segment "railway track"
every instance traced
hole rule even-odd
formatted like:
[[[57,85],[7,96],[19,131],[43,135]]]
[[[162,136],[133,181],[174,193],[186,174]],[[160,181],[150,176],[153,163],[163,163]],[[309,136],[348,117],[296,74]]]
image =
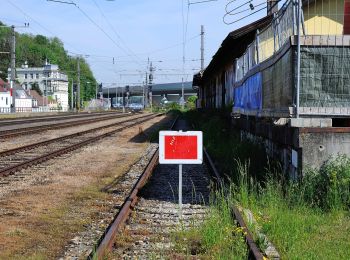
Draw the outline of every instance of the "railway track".
[[[11,125],[23,124],[30,123],[42,122],[57,121],[71,119],[85,118],[86,117],[99,116],[115,114],[120,114],[120,112],[98,112],[94,113],[69,113],[62,115],[55,115],[37,116],[33,117],[17,118],[4,119],[0,119],[0,126]]]
[[[0,131],[0,140],[14,137],[19,136],[32,134],[41,132],[49,130],[66,128],[81,125],[93,123],[107,120],[125,117],[129,116],[131,114],[124,114],[116,113],[112,115],[98,116],[91,118],[91,115],[88,119],[77,120],[66,122],[55,123],[47,125],[43,125],[24,127],[5,130]]]
[[[147,121],[159,115],[153,115],[140,116],[104,126],[91,129],[86,131],[41,142],[5,151],[0,153],[0,176],[7,176],[30,166],[36,165],[55,157],[77,149],[88,144],[121,131],[125,129]]]
[[[142,173],[136,174],[134,170],[129,171],[113,191],[119,194],[119,201],[124,197],[124,202],[116,205],[118,211],[95,248],[90,254],[88,259],[104,259],[107,255],[108,259],[159,259],[177,257],[172,255],[170,233],[180,227],[185,228],[191,225],[196,221],[195,225],[200,225],[208,209],[209,191],[209,185],[210,179],[214,179],[221,187],[222,181],[218,172],[208,153],[204,150],[205,165],[188,165],[184,167],[183,210],[183,217],[180,221],[178,216],[177,199],[177,177],[178,169],[176,165],[158,165],[159,152],[157,147]],[[263,255],[255,243],[239,211],[233,207],[232,212],[239,226],[244,229],[249,253],[249,259],[263,259]],[[75,255],[81,257],[81,254]]]

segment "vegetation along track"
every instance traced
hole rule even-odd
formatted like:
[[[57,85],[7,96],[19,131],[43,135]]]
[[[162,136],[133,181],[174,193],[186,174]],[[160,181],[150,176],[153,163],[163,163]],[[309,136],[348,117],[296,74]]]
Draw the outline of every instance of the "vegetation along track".
[[[178,194],[178,165],[158,165],[159,153],[157,148],[147,166],[138,180],[134,185],[117,215],[105,234],[101,239],[96,251],[89,257],[101,259],[110,253],[107,252],[113,249],[113,252],[108,256],[114,259],[144,259],[171,256],[171,240],[170,236],[171,232],[181,227],[188,227],[193,224],[200,224],[207,212],[208,208],[210,179],[209,172],[205,164],[201,165],[184,165],[183,186],[183,203],[182,217],[179,219],[178,204],[177,200]],[[182,119],[174,124],[172,128],[187,130],[180,126]],[[132,217],[128,220],[128,224],[121,233],[121,228],[129,217],[131,212],[133,212]]]
[[[178,215],[177,193],[178,165],[158,165],[159,152],[157,148],[140,176],[131,171],[129,178],[127,175],[121,183],[124,192],[129,189],[123,203],[117,207],[119,210],[94,250],[90,254],[89,259],[104,259],[107,255],[107,259],[139,259],[178,258],[182,260],[182,256],[172,252],[172,242],[170,234],[174,231],[194,225],[200,225],[208,211],[210,179],[214,179],[220,187],[224,184],[209,154],[204,150],[205,163],[201,165],[184,165],[183,184],[183,214],[181,220]],[[250,259],[263,259],[263,255],[255,243],[239,211],[233,207],[232,212],[238,226],[241,226],[244,231]]]
[[[136,117],[119,122],[77,133],[29,145],[1,152],[0,155],[0,176],[7,176],[27,167],[41,163],[55,157],[77,149],[83,146],[96,141],[100,139],[121,131],[125,129],[139,124],[160,115],[158,114],[152,114],[150,115]]]
[[[4,130],[0,131],[0,139],[12,138],[13,137],[31,134],[40,132],[48,130],[66,128],[74,126],[86,124],[93,123],[101,121],[125,117],[129,116],[130,114],[113,113],[113,114],[110,113],[106,115],[100,115],[92,117],[90,115],[89,118],[78,120],[71,121],[67,122],[54,123],[47,125],[41,125],[26,127]]]

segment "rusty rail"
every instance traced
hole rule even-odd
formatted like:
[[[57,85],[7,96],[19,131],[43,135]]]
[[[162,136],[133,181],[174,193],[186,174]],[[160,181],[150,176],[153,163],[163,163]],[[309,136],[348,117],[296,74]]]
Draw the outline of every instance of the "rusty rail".
[[[143,119],[136,122],[114,130],[108,132],[88,139],[78,143],[71,145],[43,155],[21,163],[8,167],[4,169],[0,170],[0,176],[7,176],[13,173],[23,169],[43,162],[58,156],[77,149],[88,144],[121,131],[127,128],[137,125],[160,115],[147,115],[149,116],[141,117]],[[97,129],[92,129],[88,132],[95,131]],[[121,124],[121,122],[113,124],[114,125]],[[101,128],[111,127],[109,126],[105,126]],[[6,151],[3,153],[10,152],[11,151]],[[135,119],[137,120],[141,118],[140,117]],[[21,149],[20,147],[16,149]],[[82,133],[77,133],[80,134]]]
[[[139,191],[146,183],[158,163],[159,155],[159,150],[157,149],[141,176],[122,205],[120,210],[112,222],[107,229],[107,231],[100,240],[94,251],[89,255],[88,259],[104,259],[106,253],[112,250],[114,240],[117,235],[119,230],[123,227],[138,199],[137,195]],[[239,210],[233,206],[232,213],[240,227],[242,227],[245,233],[245,238],[249,251],[249,259],[263,260],[265,258],[254,241],[251,233],[248,229]],[[223,187],[223,181],[214,163],[206,149],[204,147],[204,158],[215,179],[221,188]],[[178,116],[174,121],[170,129],[173,128],[178,118]]]
[[[232,213],[233,217],[237,220],[238,225],[242,228],[245,235],[245,240],[248,247],[249,251],[248,259],[263,260],[264,258],[263,254],[262,253],[256,244],[251,233],[248,228],[239,210],[234,206],[232,206]],[[223,181],[214,163],[206,149],[204,147],[204,157],[206,161],[210,171],[211,171],[220,188],[223,188]]]
[[[17,136],[22,135],[29,135],[27,134],[42,132],[47,130],[58,129],[66,128],[74,126],[92,123],[103,121],[111,119],[120,118],[129,116],[129,114],[120,114],[116,113],[115,115],[109,116],[104,116],[100,118],[92,118],[81,120],[74,122],[62,122],[60,123],[41,126],[35,126],[22,128],[7,130],[0,131],[0,138],[8,138]]]
[[[116,216],[112,223],[108,228],[106,233],[103,237],[96,250],[93,255],[90,256],[89,259],[103,259],[106,253],[111,250],[113,246],[114,240],[120,228],[122,227],[129,216],[138,199],[137,195],[140,189],[145,185],[147,181],[150,177],[154,169],[158,163],[159,154],[159,150],[157,149],[149,163],[137,182],[133,188],[130,194],[124,202],[120,210]]]
[[[102,116],[116,114],[122,114],[119,112],[107,112],[89,113],[85,112],[83,113],[69,113],[61,115],[52,115],[40,116],[26,117],[14,118],[4,119],[0,119],[0,124],[1,126],[10,125],[14,125],[30,123],[42,122],[57,121],[73,119],[90,117],[95,116]]]
[[[120,210],[112,222],[107,229],[107,231],[99,241],[97,246],[93,252],[89,255],[88,259],[104,259],[107,252],[111,251],[113,246],[114,240],[122,226],[124,225],[136,203],[137,203],[138,197],[137,198],[138,193],[147,182],[151,176],[155,167],[158,165],[159,157],[159,152],[158,147],[147,166],[132,189],[129,196],[127,197],[122,205]],[[170,129],[173,129],[178,119],[178,115],[171,125]]]
[[[11,155],[19,152],[33,149],[37,147],[49,144],[54,142],[61,141],[66,139],[70,139],[76,137],[93,132],[100,130],[118,125],[122,123],[130,122],[130,118],[126,120],[98,127],[72,134],[56,138],[50,139],[45,141],[39,142],[32,144],[27,145],[12,149],[7,150],[0,152],[0,157],[5,156]],[[134,119],[142,118],[143,117],[138,117]],[[122,118],[124,117],[120,117],[118,118]]]

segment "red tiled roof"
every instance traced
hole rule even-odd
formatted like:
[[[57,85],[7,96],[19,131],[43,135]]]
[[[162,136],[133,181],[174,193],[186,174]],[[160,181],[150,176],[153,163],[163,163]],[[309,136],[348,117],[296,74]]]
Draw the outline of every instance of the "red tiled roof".
[[[1,86],[0,87],[0,92],[6,92],[10,91],[8,87],[7,89],[5,86],[5,88]]]
[[[9,83],[6,82],[0,78],[0,87],[4,87],[9,86]]]

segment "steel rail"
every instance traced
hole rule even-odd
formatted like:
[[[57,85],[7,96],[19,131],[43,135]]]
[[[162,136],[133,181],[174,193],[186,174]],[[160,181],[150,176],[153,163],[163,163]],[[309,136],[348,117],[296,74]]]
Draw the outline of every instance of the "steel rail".
[[[155,167],[157,166],[159,157],[159,151],[157,148],[151,159],[147,166],[129,194],[130,194],[124,201],[119,211],[105,233],[99,241],[97,246],[89,256],[88,260],[97,259],[102,260],[106,255],[112,249],[114,241],[119,231],[124,225],[136,204],[138,199],[138,193],[147,182],[152,174]],[[253,239],[252,235],[244,221],[242,216],[237,208],[233,206],[232,213],[238,224],[243,229],[245,236],[245,240],[249,250],[249,259],[263,260],[264,258],[262,253],[257,246]],[[214,163],[206,149],[203,149],[204,154],[204,158],[214,178],[220,187],[221,189],[223,186],[223,181]],[[170,129],[173,128],[178,118],[177,116]]]
[[[60,137],[47,140],[40,142],[35,143],[7,150],[0,152],[0,157],[11,155],[16,153],[33,149],[37,147],[60,141],[67,139],[69,139],[93,132],[118,125],[122,123],[128,122],[131,120],[129,119],[122,121],[102,126],[83,131]],[[137,117],[133,119],[138,119],[143,117]],[[118,118],[122,118],[124,117],[120,117]]]
[[[96,250],[88,259],[103,259],[107,252],[111,250],[114,242],[115,236],[116,238],[118,232],[128,218],[137,201],[138,197],[137,198],[138,193],[146,183],[152,174],[153,170],[157,166],[158,162],[159,154],[158,148],[153,155],[151,159],[146,168],[135,185],[127,198],[122,205],[120,210],[113,221],[107,229],[107,231],[103,237]]]
[[[232,216],[236,219],[237,223],[243,230],[244,235],[245,237],[245,241],[248,247],[249,251],[248,259],[262,260],[264,259],[264,255],[263,254],[256,244],[253,238],[252,234],[249,230],[238,208],[233,205],[232,208]],[[206,149],[204,147],[204,158],[207,163],[207,165],[213,176],[220,188],[223,188],[223,181],[214,163]]]
[[[7,176],[25,168],[42,163],[43,162],[58,156],[77,149],[81,147],[116,133],[128,128],[139,124],[149,120],[156,117],[161,114],[155,115],[148,115],[140,118],[136,118],[138,121],[120,128],[116,129],[100,135],[98,135],[88,139],[66,147],[57,150],[37,157],[21,163],[0,170],[0,176]],[[121,122],[114,124],[115,125],[120,124]]]
[[[107,252],[111,251],[113,244],[118,232],[125,223],[129,216],[132,210],[136,204],[138,199],[138,193],[147,182],[151,176],[155,167],[158,165],[159,157],[159,149],[157,148],[143,172],[125,200],[117,214],[114,219],[108,227],[106,233],[102,236],[93,252],[89,255],[88,259],[104,259]],[[170,129],[172,130],[178,119],[178,115],[171,125]]]
[[[56,129],[66,128],[74,126],[88,124],[92,122],[98,122],[107,120],[117,118],[127,117],[130,114],[114,114],[116,115],[109,116],[109,115],[98,118],[93,118],[85,119],[73,122],[72,121],[68,122],[63,122],[55,124],[27,127],[15,129],[7,130],[0,131],[0,138],[9,138],[21,135],[25,135]]]
[[[14,125],[30,123],[55,121],[58,120],[58,121],[65,120],[80,118],[97,116],[101,116],[115,114],[121,114],[121,112],[110,112],[104,113],[100,112],[98,113],[89,113],[71,114],[59,115],[53,116],[55,115],[45,116],[31,117],[21,118],[1,119],[0,120],[0,126],[10,125]]]

